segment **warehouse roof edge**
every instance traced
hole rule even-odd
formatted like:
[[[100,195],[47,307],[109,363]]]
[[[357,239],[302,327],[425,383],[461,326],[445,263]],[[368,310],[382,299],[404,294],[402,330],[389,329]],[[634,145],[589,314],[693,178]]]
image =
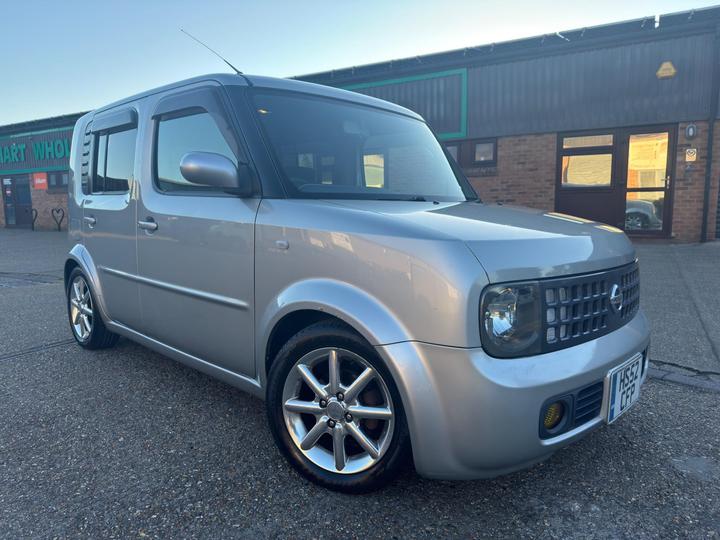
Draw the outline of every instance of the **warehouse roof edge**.
[[[408,74],[424,72],[430,68],[437,69],[505,62],[568,52],[572,50],[591,49],[612,45],[673,37],[679,34],[686,35],[694,31],[706,32],[720,23],[720,5],[707,8],[659,15],[570,30],[507,41],[486,44],[417,56],[294,76],[293,78],[315,83],[337,85],[346,80],[353,83],[365,79],[371,80],[390,74]]]

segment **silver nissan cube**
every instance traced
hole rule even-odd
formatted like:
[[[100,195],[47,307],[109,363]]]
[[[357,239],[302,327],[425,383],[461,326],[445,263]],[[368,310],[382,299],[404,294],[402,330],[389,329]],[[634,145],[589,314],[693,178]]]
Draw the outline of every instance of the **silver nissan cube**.
[[[191,79],[140,94],[88,113],[77,122],[73,136],[69,196],[71,249],[64,268],[70,328],[79,345],[87,349],[111,348],[121,335],[266,400],[268,425],[281,452],[303,476],[328,488],[348,492],[370,491],[387,483],[411,459],[420,475],[445,479],[488,478],[530,466],[604,424],[613,423],[636,402],[648,369],[649,326],[639,306],[639,273],[634,248],[620,229],[563,214],[483,203],[420,116],[397,105],[346,91],[290,80],[223,74]]]

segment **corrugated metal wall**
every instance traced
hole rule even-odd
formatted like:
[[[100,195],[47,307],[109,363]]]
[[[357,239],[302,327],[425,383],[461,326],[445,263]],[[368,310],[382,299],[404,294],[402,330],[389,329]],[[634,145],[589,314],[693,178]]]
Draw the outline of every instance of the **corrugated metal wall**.
[[[472,68],[468,70],[468,136],[497,136],[672,122],[707,118],[710,103],[713,48],[713,34],[702,34],[660,41],[639,43]],[[656,72],[663,61],[671,61],[678,71],[674,78],[660,80],[656,76]]]
[[[461,73],[457,72],[443,76],[435,76],[431,73],[429,79],[422,76],[410,78],[408,80],[398,79],[364,85],[354,85],[347,88],[357,92],[395,103],[421,114],[438,133],[456,133],[461,131],[462,117],[461,104],[462,86],[465,82]]]

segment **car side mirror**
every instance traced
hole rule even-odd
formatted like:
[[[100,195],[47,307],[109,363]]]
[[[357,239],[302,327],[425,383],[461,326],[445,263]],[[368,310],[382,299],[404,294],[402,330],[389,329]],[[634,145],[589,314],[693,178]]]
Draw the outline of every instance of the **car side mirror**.
[[[180,172],[187,181],[199,185],[220,188],[230,193],[243,197],[250,197],[253,192],[253,182],[249,167],[244,162],[237,166],[227,157],[219,154],[208,152],[191,152],[184,155],[180,162]]]

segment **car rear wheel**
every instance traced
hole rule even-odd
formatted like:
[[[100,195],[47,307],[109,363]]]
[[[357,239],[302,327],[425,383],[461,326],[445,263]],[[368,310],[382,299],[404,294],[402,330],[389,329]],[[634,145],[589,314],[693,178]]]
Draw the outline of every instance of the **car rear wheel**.
[[[86,277],[79,268],[75,268],[69,277],[67,291],[67,299],[68,313],[71,329],[76,340],[82,347],[89,349],[99,349],[111,347],[117,342],[118,336],[107,330],[97,309],[97,302]]]
[[[348,492],[362,492],[379,488],[396,475],[406,461],[409,441],[403,408],[395,386],[384,365],[371,346],[355,333],[340,323],[326,321],[317,323],[295,335],[281,350],[271,368],[268,383],[268,415],[276,442],[293,466],[307,478],[330,489]]]

